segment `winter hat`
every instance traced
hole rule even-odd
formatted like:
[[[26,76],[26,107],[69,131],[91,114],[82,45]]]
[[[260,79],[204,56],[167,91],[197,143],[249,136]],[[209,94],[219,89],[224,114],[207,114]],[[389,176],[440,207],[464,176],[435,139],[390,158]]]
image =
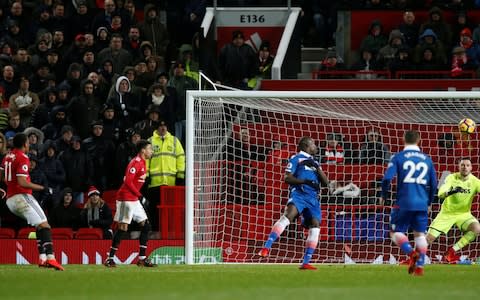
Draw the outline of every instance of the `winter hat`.
[[[87,192],[88,197],[89,197],[95,194],[100,195],[100,193],[98,189],[94,186],[90,186],[88,190],[88,194]]]
[[[470,29],[468,28],[464,28],[460,33],[461,36],[467,36],[471,38],[472,37],[472,33]]]

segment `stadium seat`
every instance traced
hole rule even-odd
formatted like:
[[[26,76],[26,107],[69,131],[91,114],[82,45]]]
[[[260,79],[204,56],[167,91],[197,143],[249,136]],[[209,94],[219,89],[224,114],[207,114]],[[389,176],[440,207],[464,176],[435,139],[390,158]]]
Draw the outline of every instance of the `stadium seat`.
[[[75,237],[77,239],[85,240],[96,239],[103,239],[103,231],[99,228],[81,228],[76,232]]]
[[[35,228],[31,227],[25,227],[27,228],[22,228],[18,231],[17,238],[20,239],[28,239],[29,234],[36,231]]]
[[[0,228],[0,239],[11,239],[15,238],[15,231],[13,229],[9,228]]]
[[[52,239],[57,240],[55,239],[60,240],[73,239],[74,234],[72,229],[70,228],[52,228],[51,231],[52,235]]]

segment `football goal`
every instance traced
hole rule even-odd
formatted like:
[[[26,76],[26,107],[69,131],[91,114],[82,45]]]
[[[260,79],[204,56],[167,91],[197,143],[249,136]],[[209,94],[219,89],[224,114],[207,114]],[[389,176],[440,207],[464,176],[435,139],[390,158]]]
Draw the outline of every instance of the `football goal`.
[[[368,92],[188,91],[187,96],[187,138],[185,258],[187,264],[211,262],[236,263],[300,263],[303,256],[306,231],[298,221],[290,225],[274,245],[267,259],[261,259],[255,255],[260,250],[274,223],[281,215],[288,199],[288,187],[284,182],[284,171],[290,156],[298,152],[297,143],[302,136],[312,136],[319,148],[318,159],[332,184],[322,188],[320,195],[322,218],[320,228],[320,242],[312,260],[313,263],[397,263],[405,258],[389,239],[389,216],[395,193],[395,183],[388,201],[382,202],[379,197],[380,183],[390,156],[403,148],[402,138],[405,130],[414,129],[421,133],[421,149],[432,157],[436,167],[440,185],[449,173],[457,172],[457,159],[467,156],[473,160],[473,175],[479,175],[478,133],[460,134],[458,122],[465,118],[480,121],[480,92]],[[439,263],[448,247],[458,240],[461,233],[458,229],[452,229],[447,236],[440,237],[429,250],[427,262]],[[479,244],[475,241],[461,251],[463,255],[474,258],[478,256]],[[441,204],[437,198],[433,203],[430,217],[435,217]],[[474,200],[471,212],[478,217],[478,201]]]

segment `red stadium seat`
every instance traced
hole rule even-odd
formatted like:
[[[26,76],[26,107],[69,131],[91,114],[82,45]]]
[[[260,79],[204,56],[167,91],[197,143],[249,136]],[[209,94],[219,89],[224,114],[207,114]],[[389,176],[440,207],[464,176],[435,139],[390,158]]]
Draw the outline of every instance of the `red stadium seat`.
[[[9,228],[0,228],[0,239],[11,239],[15,238],[15,231],[13,229]]]
[[[75,238],[78,239],[84,240],[97,239],[103,239],[103,231],[99,228],[80,228],[75,235]]]
[[[25,227],[27,228],[22,228],[18,231],[17,238],[20,239],[28,239],[29,234],[36,231],[35,228],[31,227]]]
[[[73,239],[74,234],[72,229],[70,228],[52,228],[51,231],[52,235],[52,239],[57,240],[55,239],[60,240]]]

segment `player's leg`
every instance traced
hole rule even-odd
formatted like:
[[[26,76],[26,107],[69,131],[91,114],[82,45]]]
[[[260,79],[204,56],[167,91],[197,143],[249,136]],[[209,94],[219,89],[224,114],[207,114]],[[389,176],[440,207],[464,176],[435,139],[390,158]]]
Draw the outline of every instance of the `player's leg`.
[[[148,240],[148,236],[151,230],[151,226],[144,208],[140,202],[141,201],[136,201],[133,215],[133,220],[139,223],[140,227],[141,227],[139,239],[139,254],[137,264],[137,266],[152,267],[156,266],[156,264],[152,263],[150,259],[146,257],[146,253]]]
[[[318,269],[310,264],[311,259],[316,248],[318,244],[320,229],[319,229],[321,214],[320,209],[317,205],[316,207],[311,207],[303,211],[302,216],[303,225],[310,229],[305,243],[305,249],[304,258],[301,266],[300,267],[301,270],[314,270]]]
[[[395,244],[406,254],[410,257],[408,273],[413,273],[415,268],[415,264],[418,258],[418,253],[414,251],[414,250],[410,243],[406,234],[409,228],[411,217],[409,214],[409,211],[405,211],[397,209],[392,209],[391,214],[390,235],[391,241]]]
[[[104,263],[105,266],[110,267],[115,267],[114,257],[116,252],[117,251],[122,240],[128,238],[128,226],[131,222],[133,217],[133,212],[130,201],[120,201],[116,200],[116,207],[117,209],[115,214],[114,219],[118,224],[117,228],[114,233],[112,239],[112,244],[110,248],[109,256]]]
[[[7,205],[13,213],[25,219],[28,223],[36,228],[37,242],[39,253],[39,267],[41,263],[43,266],[52,267],[58,270],[64,270],[62,266],[56,261],[53,251],[53,245],[51,235],[50,225],[48,223],[47,218],[43,210],[33,196],[28,194],[17,194],[7,200]]]
[[[456,253],[459,251],[470,243],[476,239],[480,232],[480,225],[478,221],[474,216],[468,213],[459,217],[456,224],[464,233],[462,237],[457,241],[449,251],[454,253],[458,261],[461,256]]]
[[[415,250],[418,254],[418,258],[416,260],[414,268],[414,275],[422,276],[424,272],[425,259],[428,246],[427,240],[424,232],[426,231],[428,222],[428,213],[419,211],[415,216],[413,221],[412,219],[412,227],[414,231],[415,246]]]
[[[268,237],[268,238],[264,244],[264,247],[259,251],[258,255],[262,257],[267,257],[273,244],[283,232],[288,225],[292,223],[299,214],[299,210],[296,205],[299,205],[290,200],[287,204],[284,214],[274,225],[271,232]]]

